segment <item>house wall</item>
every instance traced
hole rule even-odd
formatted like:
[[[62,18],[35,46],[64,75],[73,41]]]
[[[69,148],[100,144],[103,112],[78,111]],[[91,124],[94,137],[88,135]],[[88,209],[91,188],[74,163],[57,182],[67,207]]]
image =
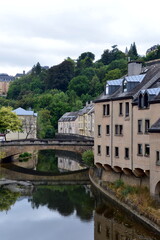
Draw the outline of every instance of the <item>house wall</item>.
[[[159,192],[160,192],[160,166],[156,164],[156,152],[160,150],[160,133],[156,134],[145,132],[145,120],[150,120],[150,126],[154,124],[159,118],[160,104],[151,104],[148,109],[138,109],[138,106],[132,106],[132,99],[128,100],[121,100],[105,102],[100,102],[95,104],[95,132],[94,137],[95,141],[94,146],[95,164],[100,166],[103,168],[103,180],[108,180],[108,176],[109,172],[104,170],[104,168],[108,170],[110,165],[115,172],[123,173],[122,176],[125,181],[135,184],[137,181],[134,176],[131,171],[135,174],[136,177],[139,177],[138,182],[143,183],[139,180],[142,176],[144,180],[144,185],[150,185],[150,190],[153,195],[155,193],[156,185]],[[107,116],[103,116],[103,104],[110,104],[110,114]],[[118,135],[115,134],[115,125],[123,125],[123,130],[122,134]],[[126,102],[129,102],[129,115],[127,118],[125,115],[125,108]],[[149,144],[150,148],[150,155],[145,155],[145,144]],[[138,133],[138,120],[142,120],[142,133]],[[142,155],[138,155],[138,144],[142,144],[143,148],[143,152]],[[125,158],[125,148],[129,148],[129,159]],[[119,157],[115,157],[115,147],[119,147]],[[110,125],[110,134],[106,135],[106,125]],[[113,179],[117,179],[120,177],[118,175],[114,175],[113,172],[110,172]],[[119,104],[122,103],[122,115],[119,115]],[[106,154],[106,146],[108,146],[110,152],[108,156]],[[101,125],[101,130],[99,135],[98,129]],[[128,179],[124,173],[130,175]],[[100,147],[101,150],[98,154],[98,149]],[[129,172],[124,172],[127,170]],[[157,186],[158,181],[159,185]]]
[[[102,165],[107,164],[113,167],[118,166],[122,168],[130,168],[130,170],[132,166],[131,161],[132,163],[131,152],[131,135],[132,115],[131,100],[124,100],[120,101],[116,101],[103,103],[96,103],[95,106],[95,136],[94,134],[95,140],[95,150],[96,162],[98,162],[102,164]],[[108,116],[104,116],[103,113],[103,105],[105,104],[109,104],[110,106],[110,113]],[[123,129],[122,134],[120,134],[116,135],[115,132],[115,125],[123,125]],[[130,111],[129,110],[129,115],[127,118],[125,115],[125,106],[126,102],[128,102]],[[122,103],[123,108],[123,114],[119,116],[119,103]],[[125,148],[129,148],[129,158],[125,160]],[[115,157],[115,147],[118,147],[119,151],[119,157]],[[106,125],[109,125],[110,131],[109,135],[106,133]],[[102,126],[101,127],[101,135],[98,135],[98,125]],[[106,146],[109,146],[109,150],[110,152],[108,156],[106,154]],[[101,152],[99,155],[98,152],[98,145],[101,146]]]
[[[30,116],[25,115],[23,116],[18,116],[19,118],[22,122],[22,132],[11,132],[6,135],[6,139],[9,140],[16,140],[20,139],[33,138],[35,139],[37,136],[37,117],[35,116],[28,115]]]
[[[63,122],[59,121],[58,124],[58,133],[65,133],[78,134],[78,119],[74,120],[76,121],[61,121]]]
[[[8,81],[0,81],[0,95],[6,95],[7,94],[10,82]]]
[[[156,152],[159,151],[160,151],[160,133],[150,133],[150,143],[151,147],[150,162],[150,190],[151,194],[155,195],[156,194],[160,193],[160,162],[157,162]],[[157,193],[156,191],[157,189]],[[158,197],[160,197],[159,195]]]

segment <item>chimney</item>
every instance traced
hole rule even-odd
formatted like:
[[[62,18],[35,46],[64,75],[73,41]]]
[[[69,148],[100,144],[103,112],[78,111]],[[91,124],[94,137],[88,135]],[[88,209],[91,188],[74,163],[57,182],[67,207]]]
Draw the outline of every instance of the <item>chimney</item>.
[[[23,70],[23,75],[25,75],[25,70]]]
[[[139,75],[142,71],[142,62],[138,61],[132,61],[128,62],[128,76],[137,75]]]

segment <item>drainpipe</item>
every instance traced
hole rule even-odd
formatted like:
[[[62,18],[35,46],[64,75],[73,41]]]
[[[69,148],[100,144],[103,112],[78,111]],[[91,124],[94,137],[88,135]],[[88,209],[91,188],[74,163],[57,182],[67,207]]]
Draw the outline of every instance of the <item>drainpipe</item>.
[[[111,153],[111,166],[113,169],[113,102],[111,99],[111,118],[110,122],[111,120],[110,125],[110,139]]]
[[[131,103],[132,108],[131,106],[131,168],[133,172],[133,106]]]

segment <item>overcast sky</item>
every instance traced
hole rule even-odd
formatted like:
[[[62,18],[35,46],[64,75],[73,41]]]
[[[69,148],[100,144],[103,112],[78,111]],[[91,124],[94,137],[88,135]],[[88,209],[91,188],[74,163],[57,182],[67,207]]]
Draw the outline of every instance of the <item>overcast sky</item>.
[[[144,55],[147,49],[156,44],[160,43],[160,27],[159,29],[160,17],[159,10],[160,4],[159,0],[146,1],[142,0],[136,0],[132,1],[126,0],[40,0],[6,0],[4,1],[0,0],[0,73],[6,73],[13,75],[20,73],[24,70],[29,71],[38,61],[43,66],[51,66],[59,64],[68,57],[75,59],[83,52],[90,51],[94,53],[98,60],[106,48],[110,50],[112,45],[117,44],[120,50],[125,51],[126,47],[130,47],[131,43],[135,42],[139,54]]]

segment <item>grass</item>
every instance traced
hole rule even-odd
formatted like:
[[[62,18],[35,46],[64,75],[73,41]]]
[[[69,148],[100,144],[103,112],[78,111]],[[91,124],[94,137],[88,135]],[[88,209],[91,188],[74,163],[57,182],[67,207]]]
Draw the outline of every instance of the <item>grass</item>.
[[[106,188],[116,195],[117,198],[128,205],[133,209],[137,211],[139,214],[144,216],[148,218],[155,223],[160,226],[160,203],[156,201],[153,197],[150,196],[149,189],[146,187],[135,186],[131,186],[126,184],[121,180],[118,180],[112,183],[106,182],[101,185]]]

